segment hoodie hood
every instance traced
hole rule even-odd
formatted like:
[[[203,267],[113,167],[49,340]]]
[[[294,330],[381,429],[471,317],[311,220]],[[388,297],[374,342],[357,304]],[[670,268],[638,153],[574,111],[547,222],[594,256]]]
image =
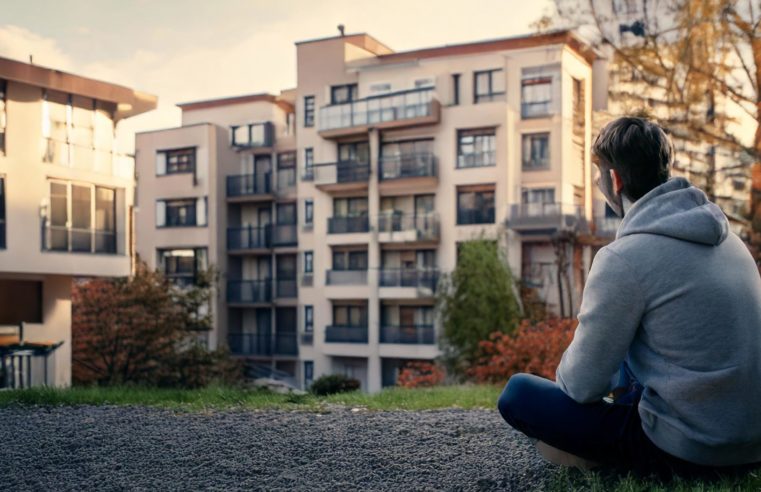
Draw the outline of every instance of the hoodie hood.
[[[626,213],[616,235],[616,239],[632,234],[645,233],[661,235],[692,242],[714,246],[719,244],[727,238],[729,227],[728,221],[720,208],[708,200],[703,191],[691,185],[685,178],[670,178],[666,183],[655,188],[634,203]]]

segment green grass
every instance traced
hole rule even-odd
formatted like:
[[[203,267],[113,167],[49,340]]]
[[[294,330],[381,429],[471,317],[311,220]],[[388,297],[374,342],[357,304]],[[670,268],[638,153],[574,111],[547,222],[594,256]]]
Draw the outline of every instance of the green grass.
[[[548,489],[554,492],[579,491],[590,492],[715,492],[754,491],[761,490],[761,469],[737,478],[724,478],[716,481],[686,480],[677,477],[669,482],[662,482],[655,479],[640,479],[630,475],[623,476],[611,475],[605,475],[598,473],[564,469],[556,474],[549,485]]]

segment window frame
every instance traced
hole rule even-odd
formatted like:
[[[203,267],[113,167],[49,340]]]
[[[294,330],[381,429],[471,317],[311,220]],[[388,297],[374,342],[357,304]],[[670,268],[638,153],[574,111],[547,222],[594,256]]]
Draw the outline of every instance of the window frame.
[[[179,286],[196,285],[198,281],[198,275],[202,268],[208,268],[208,249],[205,247],[192,247],[190,248],[157,248],[157,261],[159,272],[172,282]],[[193,268],[192,275],[185,272],[171,273],[167,272],[166,254],[175,251],[193,251]],[[175,279],[193,279],[187,283],[180,282],[176,282]],[[204,261],[207,265],[200,265],[200,261]],[[203,251],[204,255],[200,255],[201,251]]]
[[[314,333],[314,305],[304,305],[304,333]]]
[[[463,129],[457,129],[457,150],[456,169],[466,169],[486,167],[495,167],[497,162],[496,133],[496,127],[487,127],[485,128]],[[492,150],[468,153],[463,153],[462,149],[464,145],[472,145],[474,149],[478,146],[477,141],[477,137],[491,137],[493,143],[489,146]],[[475,163],[472,165],[463,165],[462,163],[469,156],[482,156],[489,153],[493,153],[493,159],[486,163],[483,163],[483,156],[478,159],[479,163]],[[473,143],[463,143],[463,137],[473,137]],[[479,146],[483,148],[483,142]]]
[[[500,100],[500,98],[506,94],[506,89],[497,93],[494,89],[494,74],[498,72],[504,73],[503,68],[495,68],[493,69],[481,70],[473,72],[473,103],[476,104]],[[488,80],[488,92],[482,94],[478,92],[478,79],[482,76],[486,76]]]
[[[314,274],[314,256],[312,250],[308,250],[303,252],[303,274]]]
[[[348,104],[358,99],[358,83],[349,83],[347,84],[339,84],[330,86],[330,105]],[[340,101],[336,101],[336,92],[343,90],[347,90],[347,95],[348,99]]]
[[[460,89],[461,73],[451,73],[452,79],[452,94],[453,96],[451,105],[454,106],[460,105]]]
[[[160,199],[156,202],[163,202],[164,210],[164,225],[157,225],[157,228],[171,228],[194,227],[206,227],[208,224],[208,197],[182,197],[180,198]],[[169,224],[167,218],[168,220],[169,203],[174,202],[184,202],[182,201],[192,202],[193,214],[193,223],[181,224]],[[205,224],[198,224],[198,199],[203,198],[206,202],[207,219]]]
[[[164,170],[163,174],[156,173],[156,176],[163,176],[181,174],[195,174],[197,162],[197,148],[194,146],[190,147],[186,147],[169,149],[163,149],[156,152],[164,155]],[[189,167],[182,169],[177,168],[173,169],[170,166],[170,158],[174,155],[180,156],[185,155],[191,156],[189,160]]]
[[[308,95],[304,97],[304,117],[303,126],[309,128],[314,127],[316,101],[314,95]]]
[[[304,225],[313,225],[314,219],[314,201],[311,197],[304,200]]]
[[[456,225],[473,225],[496,224],[496,185],[478,185],[478,189],[471,189],[471,187],[465,187],[456,191]],[[490,210],[494,220],[488,221],[466,222],[461,220],[462,216],[462,212],[469,211],[479,211],[483,215],[488,216]],[[461,197],[466,194],[474,194],[473,200],[476,204],[475,208],[465,208],[461,207]],[[486,195],[491,194],[491,207],[484,208],[484,204],[487,200]]]
[[[522,171],[538,171],[549,170],[551,167],[551,150],[550,146],[551,138],[551,131],[532,131],[530,132],[521,133],[521,159]],[[524,154],[526,147],[525,141],[529,138],[530,154],[533,150],[533,139],[538,138],[543,136],[546,140],[546,162],[540,166],[535,166],[527,165],[528,162],[535,162],[531,160],[527,160]]]

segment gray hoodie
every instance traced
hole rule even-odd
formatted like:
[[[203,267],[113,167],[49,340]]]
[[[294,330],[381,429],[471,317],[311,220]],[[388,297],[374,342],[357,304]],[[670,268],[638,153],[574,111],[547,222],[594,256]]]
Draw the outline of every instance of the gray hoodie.
[[[636,201],[625,215],[614,241],[596,254],[584,291],[577,331],[557,370],[556,380],[561,390],[580,403],[597,401],[610,391],[612,378],[624,358],[644,390],[639,408],[644,432],[658,447],[675,456],[695,463],[717,466],[761,462],[761,277],[747,248],[735,234],[728,231],[728,221],[718,206],[708,201],[704,193],[682,178],[673,178]]]

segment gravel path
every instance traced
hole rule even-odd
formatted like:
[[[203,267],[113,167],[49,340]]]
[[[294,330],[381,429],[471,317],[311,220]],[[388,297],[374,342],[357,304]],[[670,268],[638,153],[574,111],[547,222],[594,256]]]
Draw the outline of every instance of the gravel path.
[[[526,438],[507,427],[496,411],[448,410],[417,412],[377,412],[339,408],[323,414],[275,411],[218,411],[206,413],[188,413],[141,407],[16,407],[0,408],[0,482],[2,490],[341,490],[542,490],[555,468],[542,462]]]

